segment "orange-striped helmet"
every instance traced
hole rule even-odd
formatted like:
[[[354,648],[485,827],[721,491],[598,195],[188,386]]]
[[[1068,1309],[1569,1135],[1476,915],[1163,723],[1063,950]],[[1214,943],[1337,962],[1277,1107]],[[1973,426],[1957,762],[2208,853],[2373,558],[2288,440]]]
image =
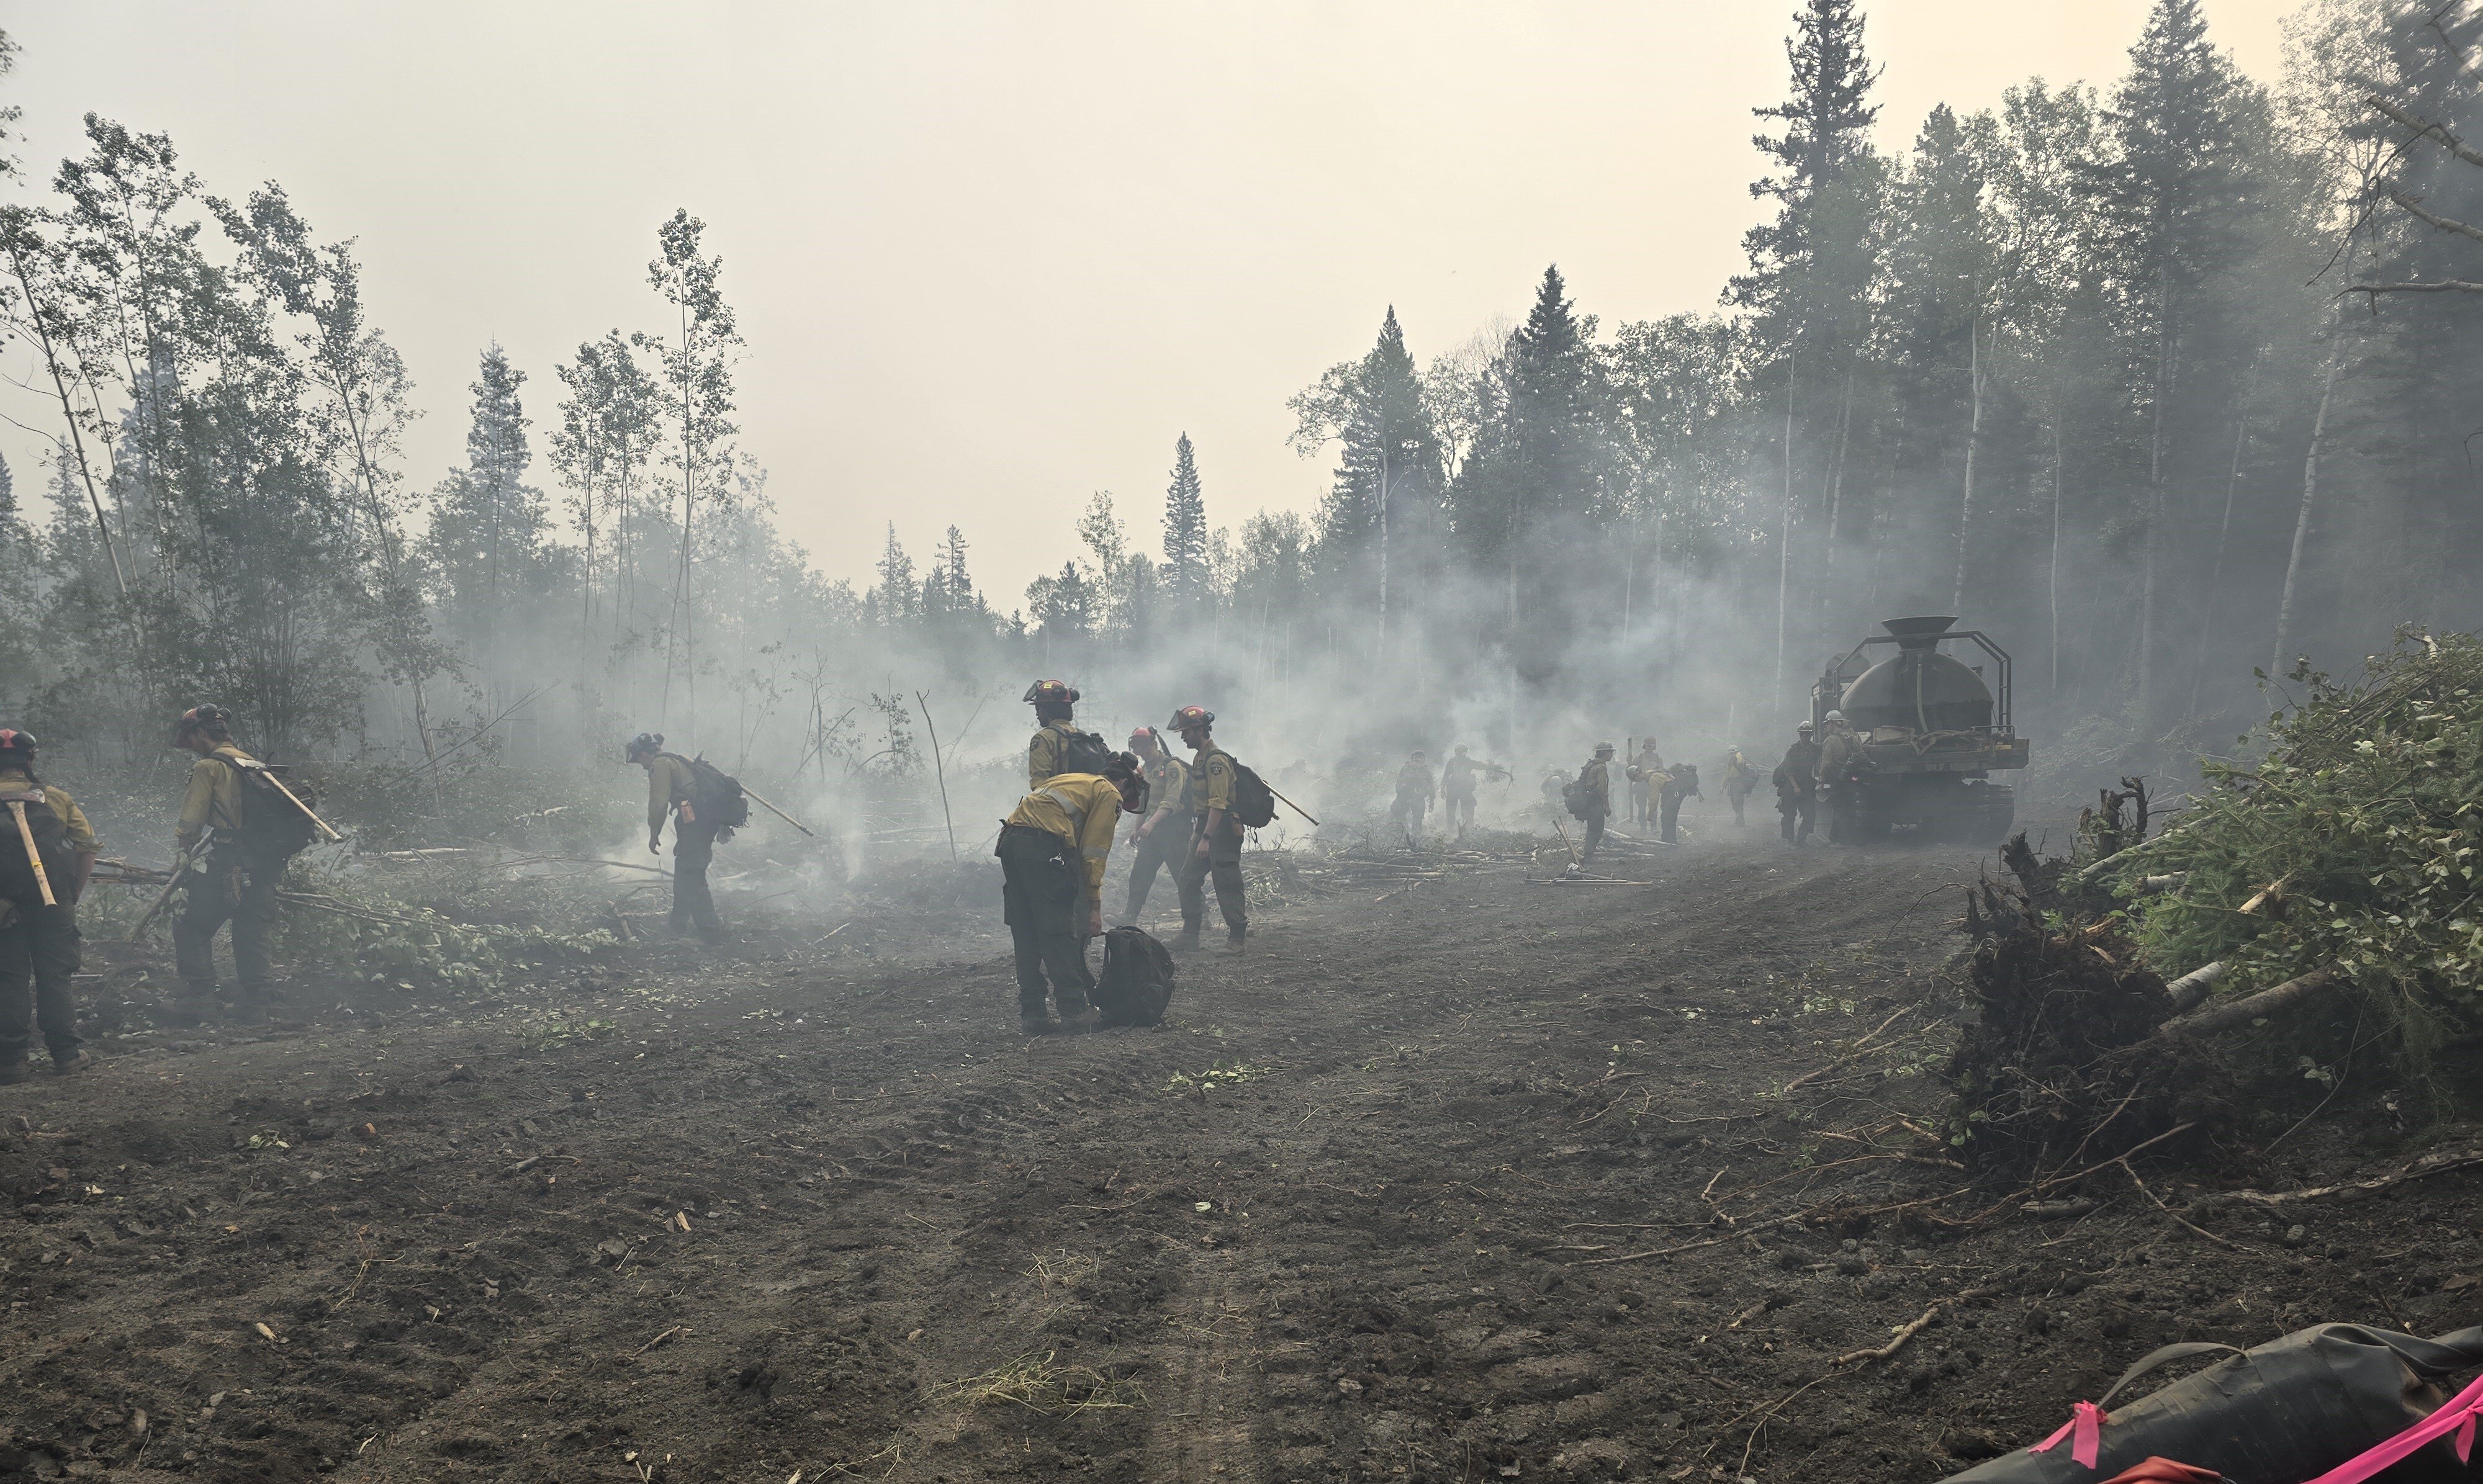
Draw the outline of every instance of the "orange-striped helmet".
[[[1074,704],[1080,698],[1080,693],[1065,682],[1055,679],[1045,679],[1032,684],[1023,698],[1024,702],[1039,704]]]

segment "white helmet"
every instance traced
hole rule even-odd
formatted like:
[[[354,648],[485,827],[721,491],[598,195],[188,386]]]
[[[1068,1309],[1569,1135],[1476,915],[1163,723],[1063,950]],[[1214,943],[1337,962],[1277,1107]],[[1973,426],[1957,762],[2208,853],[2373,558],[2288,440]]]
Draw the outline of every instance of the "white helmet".
[[[1842,723],[1845,719],[1844,713],[1839,709],[1830,709],[1826,714],[1824,720],[1829,723]]]

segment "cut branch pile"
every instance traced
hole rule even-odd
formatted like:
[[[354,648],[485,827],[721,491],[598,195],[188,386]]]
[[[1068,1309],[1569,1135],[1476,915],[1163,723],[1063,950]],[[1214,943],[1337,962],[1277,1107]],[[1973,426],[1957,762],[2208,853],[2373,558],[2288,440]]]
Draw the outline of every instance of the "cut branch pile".
[[[2443,1041],[2483,1025],[2483,650],[2471,637],[2408,635],[2350,685],[2300,671],[2307,697],[2274,715],[2262,732],[2263,761],[2206,764],[2209,791],[2183,815],[2179,830],[2105,858],[2100,875],[2126,900],[2149,962],[2176,971],[2221,964],[2213,996],[2188,1028],[2222,1028],[2299,1004],[2338,1003],[2332,987],[2358,994],[2379,1023],[2392,1027],[2405,1071],[2420,1078]],[[2148,878],[2177,877],[2170,889],[2147,890]],[[2243,1018],[2239,1001],[2261,994]]]

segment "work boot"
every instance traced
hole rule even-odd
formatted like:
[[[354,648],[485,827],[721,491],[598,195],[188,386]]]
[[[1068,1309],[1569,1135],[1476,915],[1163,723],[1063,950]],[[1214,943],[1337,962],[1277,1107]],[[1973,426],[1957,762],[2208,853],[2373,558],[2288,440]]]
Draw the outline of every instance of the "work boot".
[[[1197,952],[1202,947],[1200,930],[1194,927],[1186,927],[1168,945],[1171,951],[1178,953]]]
[[[55,1055],[53,1061],[53,1072],[58,1074],[69,1074],[93,1070],[99,1065],[99,1060],[92,1053],[82,1048],[64,1058]]]
[[[264,1025],[267,1020],[270,996],[264,988],[244,988],[231,1007],[230,1020],[235,1023],[248,1026]]]
[[[1246,936],[1246,929],[1229,929],[1225,943],[1225,951],[1230,954],[1242,954],[1244,950]]]
[[[1044,1013],[1038,1010],[1022,1012],[1021,1019],[1021,1032],[1028,1036],[1039,1036],[1049,1033],[1054,1026]]]
[[[22,1060],[0,1065],[0,1085],[10,1085],[26,1081],[30,1075],[28,1064]]]

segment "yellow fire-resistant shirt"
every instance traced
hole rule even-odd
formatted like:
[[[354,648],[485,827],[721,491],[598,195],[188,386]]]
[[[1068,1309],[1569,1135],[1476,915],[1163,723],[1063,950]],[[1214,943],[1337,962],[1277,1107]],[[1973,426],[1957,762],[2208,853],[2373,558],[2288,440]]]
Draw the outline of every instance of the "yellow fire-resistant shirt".
[[[251,755],[227,742],[193,764],[176,827],[176,841],[185,851],[196,841],[203,830],[210,827],[227,835],[240,830],[242,804],[238,768],[229,764],[235,761],[252,761]]]
[[[1165,753],[1158,760],[1142,764],[1142,775],[1148,786],[1145,812],[1150,816],[1167,813],[1184,813],[1188,811],[1188,766],[1176,757]]]
[[[1121,796],[1113,782],[1094,774],[1064,774],[1055,776],[1024,797],[1005,824],[1042,829],[1058,836],[1081,856],[1089,901],[1100,891],[1120,811]]]
[[[649,768],[650,783],[648,822],[651,835],[659,834],[674,807],[691,800],[694,775],[688,760],[672,754],[657,754]]]
[[[1580,780],[1584,786],[1582,792],[1594,803],[1595,807],[1609,813],[1610,798],[1610,783],[1608,770],[1609,759],[1591,759],[1582,766]]]
[[[1196,753],[1189,764],[1188,789],[1191,812],[1202,815],[1209,809],[1230,809],[1235,778],[1233,757],[1211,740],[1206,748]]]
[[[66,842],[73,854],[91,855],[99,852],[99,840],[87,818],[67,791],[51,785],[40,785],[47,807],[64,822]],[[29,775],[18,769],[0,770],[0,794],[24,794],[38,787]],[[20,848],[13,843],[9,848]]]
[[[1064,737],[1087,734],[1070,722],[1048,723],[1033,734],[1028,748],[1028,775],[1030,787],[1037,787],[1061,773]]]

